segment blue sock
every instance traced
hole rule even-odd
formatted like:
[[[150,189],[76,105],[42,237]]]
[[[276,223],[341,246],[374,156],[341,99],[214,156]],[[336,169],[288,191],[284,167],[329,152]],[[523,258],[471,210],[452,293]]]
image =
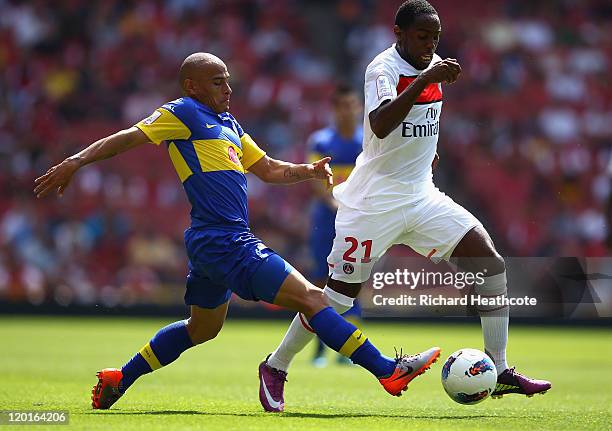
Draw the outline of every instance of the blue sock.
[[[131,386],[136,379],[145,374],[169,364],[178,358],[182,352],[193,346],[191,339],[188,333],[185,319],[171,324],[159,330],[151,340],[121,368],[123,376],[119,389],[123,393]]]
[[[392,374],[395,368],[396,361],[381,354],[367,339],[360,330],[340,316],[332,307],[327,307],[316,314],[309,320],[309,324],[323,342],[336,351],[343,355],[348,357],[355,363],[368,370],[378,378],[386,377]]]
[[[152,371],[152,369],[147,362],[140,353],[136,353],[121,369],[123,376],[119,386],[119,390],[122,394],[128,389],[137,378]]]

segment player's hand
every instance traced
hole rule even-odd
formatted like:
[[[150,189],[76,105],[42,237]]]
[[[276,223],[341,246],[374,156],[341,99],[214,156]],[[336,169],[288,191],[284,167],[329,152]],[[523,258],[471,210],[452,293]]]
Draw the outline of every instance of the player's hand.
[[[60,196],[62,196],[64,191],[69,184],[74,174],[79,168],[79,163],[77,160],[68,158],[59,164],[52,167],[43,175],[35,179],[35,185],[34,192],[39,199],[55,191]]]
[[[421,74],[428,83],[433,83],[444,82],[450,84],[454,83],[458,78],[461,72],[461,67],[456,59],[448,58],[433,65],[432,67]]]
[[[331,157],[326,157],[311,164],[313,168],[314,178],[319,179],[326,180],[327,189],[330,189],[333,185],[333,174],[329,164],[330,160],[331,162]]]
[[[437,152],[436,152],[433,160],[431,165],[432,171],[435,170],[439,162],[440,158]]]

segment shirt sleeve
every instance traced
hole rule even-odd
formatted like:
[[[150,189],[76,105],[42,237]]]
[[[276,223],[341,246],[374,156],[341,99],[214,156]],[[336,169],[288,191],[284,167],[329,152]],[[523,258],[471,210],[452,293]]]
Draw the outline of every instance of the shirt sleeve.
[[[244,169],[246,170],[262,158],[266,154],[254,141],[248,133],[243,133],[240,139],[242,146],[242,158],[241,162]]]
[[[383,63],[376,63],[368,66],[365,76],[365,105],[366,113],[368,114],[377,109],[383,102],[397,98],[397,80],[394,73],[389,66]]]
[[[148,117],[137,123],[135,127],[139,128],[152,142],[158,145],[163,141],[179,140],[188,139],[191,135],[189,128],[178,118],[171,112],[163,108],[159,108]]]

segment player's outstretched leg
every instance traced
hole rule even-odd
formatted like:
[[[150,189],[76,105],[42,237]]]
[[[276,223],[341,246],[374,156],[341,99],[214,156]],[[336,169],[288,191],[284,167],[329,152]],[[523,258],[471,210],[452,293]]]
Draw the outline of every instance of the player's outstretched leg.
[[[346,312],[340,315],[348,321],[357,327],[362,327],[361,313],[361,309],[359,301],[355,299],[353,307]],[[353,365],[349,358],[342,355],[337,355],[336,362],[340,365]]]
[[[96,374],[98,381],[92,391],[92,408],[97,409],[109,409],[139,377],[169,364],[177,359],[185,350],[214,338],[220,330],[225,319],[228,304],[227,302],[215,308],[207,309],[191,305],[191,318],[172,323],[158,331],[152,339],[120,369],[112,368],[103,369]]]
[[[285,279],[275,299],[275,304],[290,308],[303,314],[309,322],[302,322],[315,332],[327,346],[352,360],[352,362],[368,370],[376,377],[387,392],[393,395],[400,395],[402,391],[407,389],[408,383],[427,369],[440,356],[440,349],[436,347],[417,355],[399,355],[394,359],[382,355],[360,330],[340,316],[327,302],[322,290],[309,283],[295,269]],[[286,373],[276,370],[264,361],[259,367],[260,383],[260,401],[266,411],[278,412],[284,409],[283,389]]]
[[[315,334],[307,323],[307,319],[302,313],[298,313],[294,318],[289,327],[282,341],[275,351],[271,353],[267,361],[270,366],[286,373],[295,355],[301,351],[315,336]],[[342,294],[327,286],[322,290],[329,305],[339,314],[343,314],[354,306],[354,298]]]

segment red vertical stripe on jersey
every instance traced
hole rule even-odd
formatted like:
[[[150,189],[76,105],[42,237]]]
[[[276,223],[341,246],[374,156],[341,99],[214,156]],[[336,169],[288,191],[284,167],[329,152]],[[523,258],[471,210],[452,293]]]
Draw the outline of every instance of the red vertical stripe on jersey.
[[[421,94],[417,97],[416,103],[432,103],[437,102],[442,100],[442,94],[441,87],[439,83],[429,83],[425,88]],[[399,82],[397,86],[397,93],[398,95],[412,83],[416,78],[416,76],[409,77],[401,75],[399,79]]]

